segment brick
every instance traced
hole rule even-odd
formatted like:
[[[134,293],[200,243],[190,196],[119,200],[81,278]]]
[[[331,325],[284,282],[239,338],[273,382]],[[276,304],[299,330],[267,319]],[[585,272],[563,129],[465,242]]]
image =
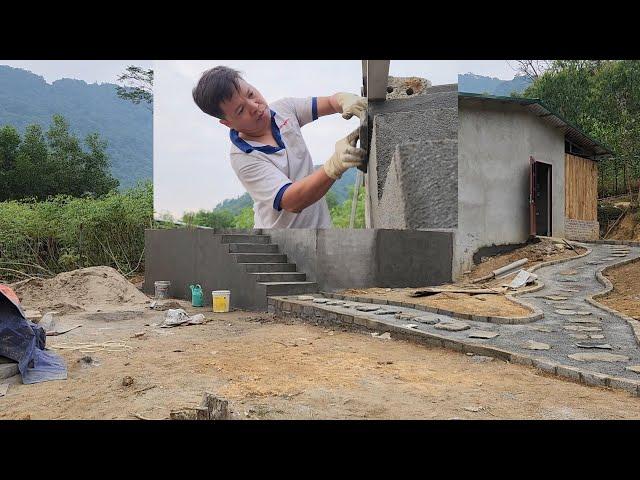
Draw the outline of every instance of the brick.
[[[625,378],[621,377],[611,377],[609,383],[612,388],[623,390],[636,396],[640,396],[640,381]]]
[[[557,363],[544,359],[534,358],[533,361],[533,366],[543,371],[544,372],[556,375],[556,371]]]
[[[581,378],[581,370],[575,367],[564,365],[557,365],[556,371],[558,376],[560,376],[574,381],[579,382]]]
[[[585,385],[600,387],[605,387],[609,386],[609,376],[607,375],[594,372],[581,371],[581,382],[587,384]]]

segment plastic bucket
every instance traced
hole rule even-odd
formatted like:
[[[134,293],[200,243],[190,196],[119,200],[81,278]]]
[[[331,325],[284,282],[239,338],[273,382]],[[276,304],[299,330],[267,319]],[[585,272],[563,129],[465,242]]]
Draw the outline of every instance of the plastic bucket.
[[[230,290],[219,290],[217,291],[212,291],[212,300],[213,312],[220,313],[229,312],[230,300]]]
[[[155,299],[165,299],[169,298],[169,294],[168,294],[171,283],[170,281],[154,281],[155,293]]]

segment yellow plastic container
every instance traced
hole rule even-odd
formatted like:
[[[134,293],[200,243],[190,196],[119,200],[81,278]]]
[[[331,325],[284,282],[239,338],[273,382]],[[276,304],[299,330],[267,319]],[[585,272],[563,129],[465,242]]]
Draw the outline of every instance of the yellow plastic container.
[[[217,291],[212,291],[212,300],[213,312],[218,313],[222,313],[229,312],[230,300],[230,290],[219,290]]]

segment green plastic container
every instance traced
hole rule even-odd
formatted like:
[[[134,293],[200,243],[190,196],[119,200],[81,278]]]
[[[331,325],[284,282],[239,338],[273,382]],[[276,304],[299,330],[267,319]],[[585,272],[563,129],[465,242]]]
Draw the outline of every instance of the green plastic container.
[[[203,305],[203,294],[201,286],[198,284],[194,285],[190,285],[191,290],[192,294],[192,306],[197,307],[202,307]]]

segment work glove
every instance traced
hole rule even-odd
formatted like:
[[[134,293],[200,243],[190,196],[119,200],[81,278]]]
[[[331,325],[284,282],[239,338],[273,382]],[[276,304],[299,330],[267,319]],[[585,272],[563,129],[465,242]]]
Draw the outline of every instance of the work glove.
[[[350,93],[340,92],[335,95],[337,102],[342,108],[342,118],[349,120],[353,115],[357,115],[362,120],[364,115],[366,114],[367,104],[367,99]]]
[[[365,155],[365,150],[355,147],[356,143],[359,137],[359,128],[352,132],[346,137],[338,141],[335,146],[335,153],[327,160],[323,166],[326,174],[333,179],[338,179],[347,170],[352,167],[361,166]]]

